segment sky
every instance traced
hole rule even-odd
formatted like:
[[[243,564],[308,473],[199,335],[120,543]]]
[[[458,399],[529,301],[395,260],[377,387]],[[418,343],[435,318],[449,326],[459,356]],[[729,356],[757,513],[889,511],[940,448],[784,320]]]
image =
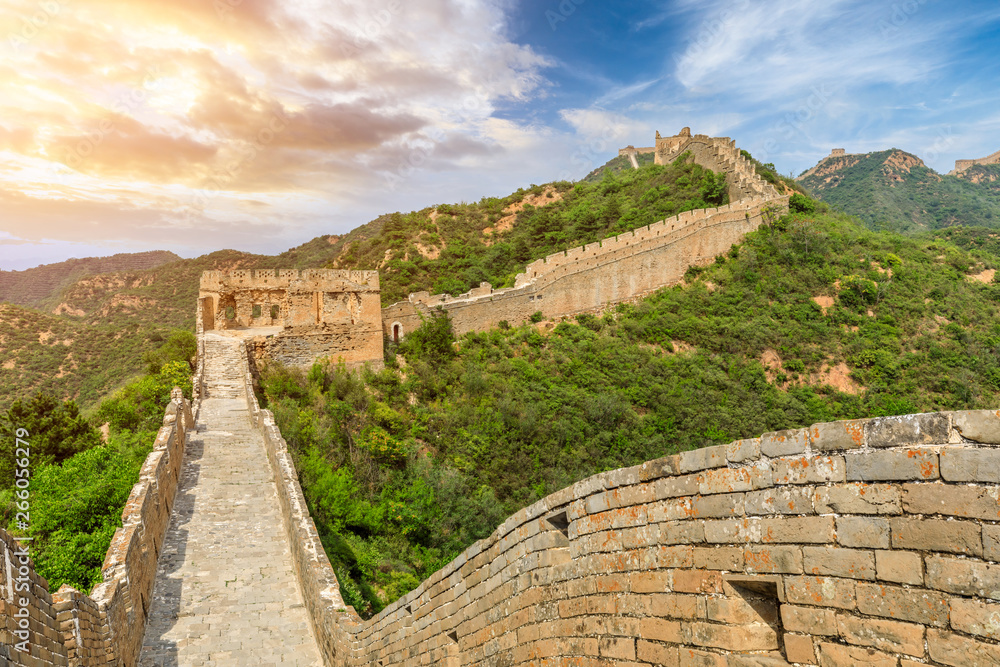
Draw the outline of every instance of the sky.
[[[669,137],[688,125],[696,133],[727,137],[783,173],[797,175],[840,146],[849,153],[898,148],[914,153],[943,174],[960,158],[982,157],[1000,149],[1000,4],[993,0],[940,2],[936,0],[615,0],[0,0],[0,269],[15,270],[64,259],[161,249],[191,257],[226,248],[274,255],[323,234],[342,234],[382,214],[506,194],[535,183],[581,178],[627,145],[652,146],[656,130]]]

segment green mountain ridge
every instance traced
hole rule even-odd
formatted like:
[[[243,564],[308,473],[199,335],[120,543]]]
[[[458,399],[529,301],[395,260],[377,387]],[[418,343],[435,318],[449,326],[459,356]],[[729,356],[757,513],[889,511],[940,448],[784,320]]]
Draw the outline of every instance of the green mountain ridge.
[[[917,156],[895,148],[887,150],[857,155],[830,156],[799,178],[799,182],[816,197],[858,218],[871,228],[897,231],[906,233],[938,229],[955,225],[1000,227],[1000,170],[997,165],[976,166],[958,176],[942,175],[929,168]]]

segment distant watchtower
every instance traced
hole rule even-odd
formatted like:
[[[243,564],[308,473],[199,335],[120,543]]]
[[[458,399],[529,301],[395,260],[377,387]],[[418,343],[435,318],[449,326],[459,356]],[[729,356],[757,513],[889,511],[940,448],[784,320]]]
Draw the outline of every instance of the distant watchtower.
[[[846,150],[843,148],[833,148],[830,157],[840,157],[846,155]]]

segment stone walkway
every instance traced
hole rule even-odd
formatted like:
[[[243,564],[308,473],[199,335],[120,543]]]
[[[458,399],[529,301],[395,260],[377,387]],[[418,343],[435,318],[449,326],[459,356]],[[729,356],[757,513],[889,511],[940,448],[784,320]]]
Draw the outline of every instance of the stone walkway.
[[[275,487],[261,436],[252,429],[242,386],[238,340],[206,334],[206,379],[208,386],[195,433],[189,434],[180,483],[160,559],[139,667],[268,665],[322,666],[322,662],[295,577]]]

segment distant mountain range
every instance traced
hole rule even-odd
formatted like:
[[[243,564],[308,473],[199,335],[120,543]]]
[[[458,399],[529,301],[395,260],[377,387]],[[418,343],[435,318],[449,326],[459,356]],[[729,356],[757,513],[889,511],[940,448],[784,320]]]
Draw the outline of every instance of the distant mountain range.
[[[938,229],[956,225],[969,226],[1000,227],[1000,165],[975,165],[957,175],[942,175],[927,167],[919,157],[897,148],[864,154],[831,154],[797,179],[815,196],[859,218],[871,228],[907,232]]]

